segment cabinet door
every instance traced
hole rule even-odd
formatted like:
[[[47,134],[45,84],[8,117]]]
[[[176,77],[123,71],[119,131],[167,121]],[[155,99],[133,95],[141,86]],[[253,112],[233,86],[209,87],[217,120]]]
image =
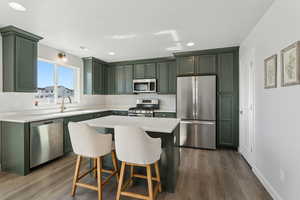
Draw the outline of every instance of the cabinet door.
[[[144,64],[135,64],[134,67],[134,79],[142,79],[146,77],[144,77],[145,75],[145,68]]]
[[[105,77],[106,81],[106,94],[114,94],[115,92],[115,67],[107,67],[106,69],[106,73]]]
[[[168,79],[169,85],[169,89],[168,93],[171,94],[176,94],[176,89],[177,91],[176,86],[177,79],[176,72],[176,63],[174,62],[169,62],[168,65],[168,72],[169,76]]]
[[[156,64],[154,63],[149,63],[144,65],[145,70],[143,71],[145,71],[144,78],[148,79],[152,79],[156,78]]]
[[[218,69],[219,87],[219,92],[226,93],[230,93],[234,92],[234,54],[232,53],[225,53],[223,54],[219,54],[218,57]]]
[[[115,69],[115,84],[116,94],[123,94],[124,92],[124,70],[123,66],[116,66]]]
[[[65,154],[73,151],[73,150],[70,138],[68,127],[69,120],[65,120],[64,123],[64,152]]]
[[[98,62],[94,62],[92,63],[93,67],[93,94],[101,94],[102,90],[102,71],[101,64],[97,63]]]
[[[15,82],[16,86],[15,85],[16,92],[36,92],[37,88],[37,43],[27,39],[20,37],[16,36],[16,58],[15,62],[16,62]]]
[[[127,94],[132,94],[133,92],[133,66],[131,65],[127,65],[123,67],[124,79],[124,93]]]
[[[84,94],[93,94],[93,68],[92,61],[90,60],[83,60],[84,64],[84,68],[83,70],[84,76],[83,74],[84,78],[83,76],[84,82]]]
[[[190,75],[194,74],[195,70],[194,56],[190,56],[186,57],[181,57],[177,58],[176,63],[177,61],[177,75]]]
[[[169,92],[169,67],[168,62],[165,62],[161,63],[157,63],[157,83],[158,93],[165,94]]]
[[[197,75],[198,74],[216,74],[216,55],[201,55],[196,57],[195,66]]]
[[[235,107],[234,103],[234,99],[233,95],[229,94],[225,95],[218,95],[219,97],[219,132],[219,136],[218,141],[219,139],[219,145],[225,146],[236,147],[236,141],[237,133],[234,126],[235,126],[235,119],[234,107]]]
[[[238,100],[238,59],[235,53],[223,53],[218,55],[218,77],[219,81],[218,90],[218,117],[219,126],[218,135],[218,141],[219,145],[237,148],[238,146],[238,107],[239,109]]]

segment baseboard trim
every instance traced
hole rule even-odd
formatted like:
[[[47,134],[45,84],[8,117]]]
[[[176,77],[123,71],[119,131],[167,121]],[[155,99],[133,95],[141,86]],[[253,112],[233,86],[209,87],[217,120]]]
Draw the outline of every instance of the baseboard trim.
[[[263,175],[256,167],[252,167],[252,170],[257,177],[274,200],[283,200],[283,199],[278,193],[272,186],[269,182]]]

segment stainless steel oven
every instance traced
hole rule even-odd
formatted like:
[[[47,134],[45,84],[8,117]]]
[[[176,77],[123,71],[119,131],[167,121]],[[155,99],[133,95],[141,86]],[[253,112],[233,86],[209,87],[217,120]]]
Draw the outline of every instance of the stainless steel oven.
[[[155,93],[156,91],[156,79],[135,79],[137,80],[133,80],[133,93]]]
[[[129,108],[128,112],[128,116],[143,117],[154,117],[154,111],[155,109],[159,109],[159,100],[157,99],[137,99],[136,102],[136,107]]]

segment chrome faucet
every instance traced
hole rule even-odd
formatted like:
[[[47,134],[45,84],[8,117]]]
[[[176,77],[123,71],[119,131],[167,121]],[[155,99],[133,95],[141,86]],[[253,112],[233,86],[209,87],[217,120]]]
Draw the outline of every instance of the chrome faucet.
[[[60,111],[62,114],[66,109],[66,108],[64,104],[65,98],[68,98],[69,100],[70,105],[72,102],[71,97],[69,96],[65,97],[67,96],[63,96],[62,99]]]

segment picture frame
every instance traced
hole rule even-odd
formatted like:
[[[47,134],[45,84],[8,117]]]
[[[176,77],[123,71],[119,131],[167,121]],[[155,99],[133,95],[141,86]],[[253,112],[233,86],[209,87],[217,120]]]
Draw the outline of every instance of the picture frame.
[[[300,55],[299,57],[300,49],[300,41],[297,41],[297,42],[287,47],[281,51],[281,84],[283,87],[295,85],[300,84]]]
[[[266,58],[264,62],[265,71],[264,82],[265,83],[264,86],[265,89],[276,88],[277,86],[277,54],[275,54],[270,57]]]

